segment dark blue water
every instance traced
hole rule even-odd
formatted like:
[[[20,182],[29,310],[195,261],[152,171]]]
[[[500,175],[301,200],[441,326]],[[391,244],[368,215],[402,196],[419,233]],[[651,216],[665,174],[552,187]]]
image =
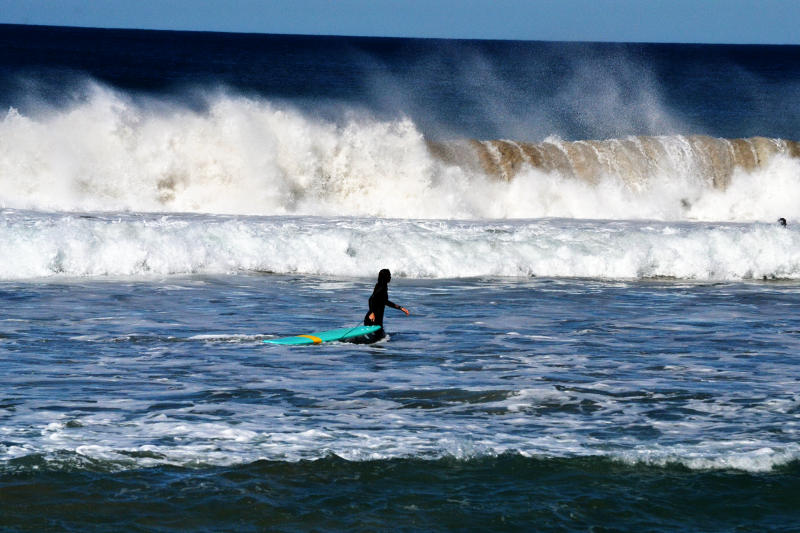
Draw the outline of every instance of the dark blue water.
[[[631,135],[671,136],[655,145],[681,151],[688,136],[796,138],[800,47],[491,42],[242,35],[0,26],[0,475],[0,530],[17,531],[507,530],[578,531],[800,531],[800,284],[796,215],[797,161],[791,146],[757,168],[734,168],[728,189],[669,175],[649,184],[569,179],[540,172],[507,180],[470,174],[431,159],[426,139],[496,138],[521,140],[619,138]],[[411,317],[387,309],[387,339],[373,345],[329,344],[300,348],[263,344],[266,339],[360,324],[379,267],[394,270],[389,297],[411,310]],[[713,147],[695,158],[702,162],[718,156]],[[773,224],[778,213],[790,219],[786,229]]]
[[[146,473],[128,472],[113,475],[83,471],[70,473],[18,474],[2,490],[3,503],[13,508],[0,519],[0,524],[11,530],[102,530],[123,528],[136,531],[179,530],[295,531],[300,530],[418,530],[587,531],[665,531],[688,530],[713,531],[797,531],[798,471],[796,464],[768,475],[731,472],[698,473],[679,468],[629,468],[603,460],[543,460],[503,456],[465,462],[449,460],[388,460],[353,464],[333,457],[310,463],[257,462],[250,465],[193,472],[172,468],[156,468]]]

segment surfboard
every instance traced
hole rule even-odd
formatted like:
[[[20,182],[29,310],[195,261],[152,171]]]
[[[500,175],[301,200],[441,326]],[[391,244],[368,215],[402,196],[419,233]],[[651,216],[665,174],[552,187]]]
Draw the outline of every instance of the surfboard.
[[[360,326],[353,328],[343,328],[303,335],[274,339],[262,340],[265,343],[284,345],[303,345],[318,344],[326,342],[354,339],[367,336],[380,330],[382,326]]]

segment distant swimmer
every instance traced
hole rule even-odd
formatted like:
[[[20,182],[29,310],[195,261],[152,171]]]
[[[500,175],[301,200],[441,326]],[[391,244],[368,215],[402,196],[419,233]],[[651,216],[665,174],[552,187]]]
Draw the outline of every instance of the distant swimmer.
[[[364,325],[376,325],[383,326],[383,320],[385,305],[402,311],[407,315],[411,314],[407,309],[392,302],[388,298],[388,284],[391,280],[391,272],[387,269],[382,269],[379,273],[377,282],[369,299],[369,310],[364,319]]]
[[[785,227],[787,226],[787,222],[785,218],[782,217],[778,219],[778,222],[780,226]]]

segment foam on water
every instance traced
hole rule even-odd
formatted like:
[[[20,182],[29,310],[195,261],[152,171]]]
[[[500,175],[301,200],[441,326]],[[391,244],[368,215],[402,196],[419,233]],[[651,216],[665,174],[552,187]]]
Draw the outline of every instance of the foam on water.
[[[685,446],[677,446],[672,449],[649,449],[643,448],[635,451],[610,456],[629,464],[645,464],[659,466],[675,464],[695,470],[738,470],[750,472],[767,472],[784,465],[800,460],[800,446],[792,445],[775,448],[766,443],[762,448],[752,442],[733,442],[729,443],[706,443],[696,448]]]
[[[650,278],[665,277],[699,280],[730,280],[770,278],[800,279],[800,235],[791,224],[787,229],[773,224],[727,224],[618,221],[613,222],[555,219],[503,221],[443,221],[343,218],[251,217],[192,215],[99,215],[47,214],[6,210],[0,213],[0,279],[23,279],[54,276],[143,276],[201,273],[209,274],[254,271],[358,277],[371,275],[388,264],[399,276],[411,278],[444,278],[490,276],[521,276],[611,278]]]
[[[448,417],[439,418],[436,428],[429,426],[421,415],[405,414],[395,406],[377,402],[369,405],[331,408],[331,415],[318,414],[329,421],[319,429],[309,429],[301,416],[262,406],[228,423],[198,408],[172,409],[171,415],[133,417],[110,414],[67,419],[56,414],[57,421],[47,422],[40,416],[30,417],[28,428],[0,428],[4,444],[0,444],[0,468],[16,459],[38,455],[55,464],[71,455],[106,464],[105,468],[118,469],[149,467],[160,465],[195,466],[247,464],[259,460],[291,461],[321,459],[332,454],[348,460],[361,461],[400,458],[435,459],[449,457],[464,460],[510,453],[542,458],[583,457],[606,457],[626,463],[662,466],[677,464],[695,470],[724,469],[764,472],[800,459],[800,445],[745,437],[729,441],[701,439],[688,444],[690,432],[674,423],[675,443],[667,439],[646,443],[621,437],[609,439],[586,438],[596,424],[598,430],[608,422],[594,424],[583,416],[567,421],[569,411],[534,423],[541,428],[536,436],[528,432],[511,430],[534,424],[530,419],[495,421],[490,429],[479,423],[460,423]],[[617,413],[611,417],[617,425],[634,423],[640,412],[622,416]],[[552,397],[543,401],[551,406],[558,404]]]

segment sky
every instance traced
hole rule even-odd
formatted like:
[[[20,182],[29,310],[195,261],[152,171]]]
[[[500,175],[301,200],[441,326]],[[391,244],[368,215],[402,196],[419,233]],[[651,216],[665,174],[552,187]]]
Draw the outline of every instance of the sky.
[[[256,33],[347,35],[527,40],[778,44],[800,44],[800,0],[271,0],[0,0],[0,23],[120,28],[164,29]]]

